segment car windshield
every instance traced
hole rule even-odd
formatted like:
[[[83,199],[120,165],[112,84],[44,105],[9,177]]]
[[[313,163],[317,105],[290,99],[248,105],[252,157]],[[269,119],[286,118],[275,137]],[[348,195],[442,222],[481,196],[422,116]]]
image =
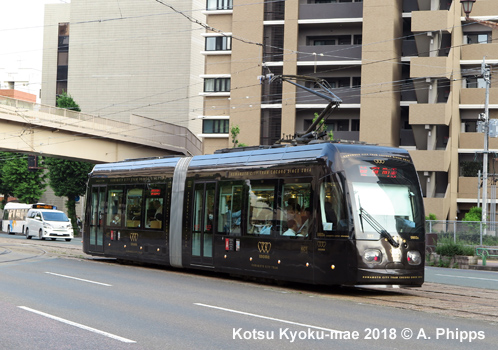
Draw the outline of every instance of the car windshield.
[[[65,213],[61,212],[43,212],[42,214],[45,221],[58,221],[65,222],[69,221],[69,220]]]

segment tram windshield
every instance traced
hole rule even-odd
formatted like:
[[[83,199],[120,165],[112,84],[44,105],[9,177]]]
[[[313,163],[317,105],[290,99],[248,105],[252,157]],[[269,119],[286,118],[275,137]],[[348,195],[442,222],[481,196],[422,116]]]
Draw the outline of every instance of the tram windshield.
[[[350,164],[346,171],[352,191],[351,195],[353,203],[356,239],[378,239],[382,237],[396,245],[392,238],[398,236],[404,239],[408,238],[423,239],[423,207],[416,172],[411,163],[397,159],[364,161],[356,159],[350,159],[346,162]]]

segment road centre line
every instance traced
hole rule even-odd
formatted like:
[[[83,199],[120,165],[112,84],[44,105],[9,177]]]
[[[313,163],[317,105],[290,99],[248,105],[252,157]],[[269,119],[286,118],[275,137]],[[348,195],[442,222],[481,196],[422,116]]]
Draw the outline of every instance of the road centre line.
[[[104,286],[111,287],[112,285],[104,283],[88,280],[70,276],[59,274],[51,272],[46,272],[44,273],[48,274],[61,277],[72,279],[80,281],[85,282],[96,284]]]
[[[229,312],[249,316],[269,320],[303,327],[316,329],[323,330],[329,332],[342,333],[342,331],[327,328],[316,326],[285,320],[267,316],[250,313],[245,312],[232,309],[225,308],[201,303],[194,303],[194,305],[220,310]]]
[[[440,274],[436,274],[436,276],[450,277],[457,278],[464,278],[469,279],[482,280],[489,281],[498,282],[498,279],[481,278],[475,277],[471,277],[455,275]]]
[[[108,337],[125,343],[137,343],[135,341],[125,338],[103,331],[90,327],[74,322],[52,315],[36,310],[30,308],[25,306],[17,306],[24,310],[58,321],[78,328]]]

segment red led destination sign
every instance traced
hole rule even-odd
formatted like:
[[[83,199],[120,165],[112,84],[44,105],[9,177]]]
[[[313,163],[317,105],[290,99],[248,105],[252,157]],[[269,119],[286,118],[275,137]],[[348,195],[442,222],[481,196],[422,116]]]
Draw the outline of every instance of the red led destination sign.
[[[361,176],[371,177],[375,176],[376,177],[393,178],[397,178],[397,174],[398,170],[397,168],[385,167],[381,167],[375,166],[373,167],[363,166],[359,165],[359,171]]]

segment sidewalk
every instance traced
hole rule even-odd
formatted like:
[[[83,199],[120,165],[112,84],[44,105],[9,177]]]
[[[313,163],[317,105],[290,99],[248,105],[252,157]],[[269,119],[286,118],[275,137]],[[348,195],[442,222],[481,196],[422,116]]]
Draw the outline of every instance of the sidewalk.
[[[498,261],[496,260],[487,260],[486,262],[486,266],[484,266],[482,265],[482,261],[480,258],[477,265],[469,265],[469,269],[478,270],[494,271],[498,271]]]

